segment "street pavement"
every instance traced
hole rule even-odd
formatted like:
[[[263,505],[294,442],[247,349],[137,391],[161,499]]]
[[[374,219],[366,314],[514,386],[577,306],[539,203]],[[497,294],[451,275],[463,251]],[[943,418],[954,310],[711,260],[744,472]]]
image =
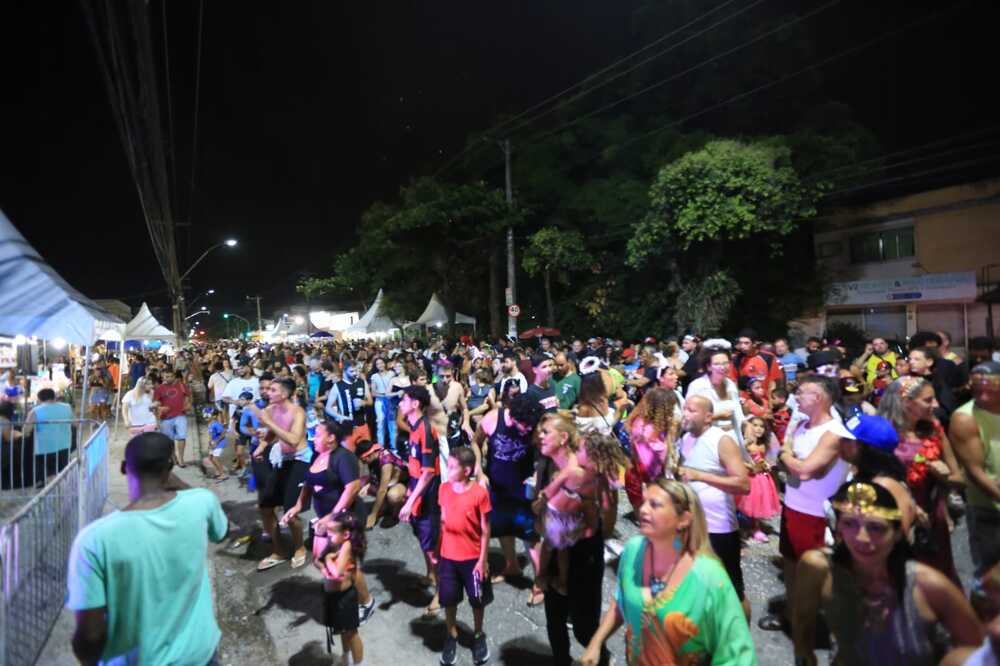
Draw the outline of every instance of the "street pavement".
[[[224,544],[209,548],[209,569],[216,598],[217,617],[223,634],[219,655],[222,666],[285,664],[292,666],[327,666],[339,662],[339,640],[328,654],[322,616],[320,574],[310,565],[293,571],[287,563],[258,574],[255,564],[269,553],[269,545],[257,538],[250,546],[234,551],[226,548],[236,536],[260,531],[254,496],[232,478],[221,484],[212,483],[192,464],[177,474],[191,485],[209,487],[218,494],[234,530]],[[367,666],[429,666],[438,663],[445,635],[443,611],[433,616],[423,615],[432,593],[419,587],[416,579],[423,574],[423,558],[407,524],[380,525],[368,533],[368,554],[363,567],[378,610],[361,630]],[[510,666],[541,666],[551,664],[543,608],[526,605],[530,581],[523,578],[494,586],[495,602],[486,609],[486,630],[492,656],[489,663]],[[743,561],[746,592],[752,604],[752,633],[760,665],[793,663],[792,641],[783,633],[759,631],[755,621],[765,613],[768,600],[784,591],[772,558],[778,555],[776,531],[768,543],[752,542],[745,547]],[[38,664],[75,664],[70,648],[73,614],[63,611]],[[967,586],[972,571],[964,520],[952,536],[959,572]],[[471,664],[472,618],[467,603],[459,608],[460,637],[459,664]],[[123,477],[112,473],[108,511],[127,503]],[[112,471],[118,468],[127,438],[123,430],[114,434],[110,449]],[[625,665],[622,630],[608,642],[616,664]],[[616,561],[609,562],[604,582],[605,605],[614,593]],[[617,525],[622,543],[637,532],[635,526],[622,516]],[[502,568],[502,558],[495,540],[489,563],[494,571]],[[829,650],[818,650],[821,665],[829,662]],[[630,507],[622,494],[622,513]],[[583,648],[575,645],[573,654],[578,657]]]

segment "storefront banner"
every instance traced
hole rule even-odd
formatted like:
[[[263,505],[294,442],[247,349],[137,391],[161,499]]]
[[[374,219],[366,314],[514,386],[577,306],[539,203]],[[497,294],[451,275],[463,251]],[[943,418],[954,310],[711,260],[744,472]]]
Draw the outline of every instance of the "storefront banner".
[[[976,277],[973,271],[962,272],[927,274],[920,276],[832,283],[827,293],[827,306],[852,305],[888,304],[927,301],[974,301],[976,297]]]

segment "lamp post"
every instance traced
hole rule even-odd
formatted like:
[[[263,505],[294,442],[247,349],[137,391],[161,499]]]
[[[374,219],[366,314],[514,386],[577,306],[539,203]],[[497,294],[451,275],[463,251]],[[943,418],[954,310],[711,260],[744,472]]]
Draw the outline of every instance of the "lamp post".
[[[183,322],[187,319],[185,311],[185,307],[183,291],[183,281],[193,270],[197,266],[203,261],[206,256],[216,249],[223,247],[235,247],[238,243],[237,239],[229,238],[208,248],[181,274],[176,283],[175,298],[175,302],[173,306],[175,330],[182,330],[183,326]]]

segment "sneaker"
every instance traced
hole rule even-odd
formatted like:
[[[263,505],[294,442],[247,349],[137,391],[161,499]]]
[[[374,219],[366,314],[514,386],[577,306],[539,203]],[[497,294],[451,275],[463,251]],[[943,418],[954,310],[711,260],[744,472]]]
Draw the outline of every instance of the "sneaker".
[[[371,597],[369,604],[359,604],[358,610],[359,620],[359,626],[363,626],[367,623],[374,613],[376,604],[374,597]]]
[[[472,649],[473,663],[479,665],[487,663],[490,657],[490,653],[485,633],[480,633],[475,636]]]
[[[440,660],[440,664],[443,666],[452,666],[457,663],[457,638],[448,636],[445,641],[444,648]]]

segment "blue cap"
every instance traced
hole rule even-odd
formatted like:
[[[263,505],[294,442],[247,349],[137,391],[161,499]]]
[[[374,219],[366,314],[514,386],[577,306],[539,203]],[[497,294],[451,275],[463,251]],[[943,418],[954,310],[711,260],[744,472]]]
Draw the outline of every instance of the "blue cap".
[[[892,424],[882,416],[862,414],[852,418],[845,424],[847,429],[856,440],[867,445],[890,453],[895,450],[899,442],[899,436]]]

